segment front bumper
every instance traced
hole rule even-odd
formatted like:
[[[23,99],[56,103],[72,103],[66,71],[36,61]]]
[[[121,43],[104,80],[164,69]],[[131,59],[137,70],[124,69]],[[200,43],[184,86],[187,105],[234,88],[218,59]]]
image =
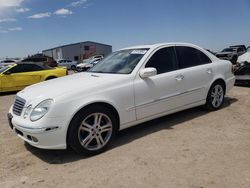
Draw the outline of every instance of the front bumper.
[[[10,127],[17,135],[19,137],[31,145],[38,148],[47,149],[66,149],[67,147],[66,141],[67,129],[65,122],[67,122],[65,118],[46,118],[44,117],[42,121],[37,121],[35,125],[31,127],[30,125],[27,125],[22,117],[14,115],[10,111],[7,115]]]

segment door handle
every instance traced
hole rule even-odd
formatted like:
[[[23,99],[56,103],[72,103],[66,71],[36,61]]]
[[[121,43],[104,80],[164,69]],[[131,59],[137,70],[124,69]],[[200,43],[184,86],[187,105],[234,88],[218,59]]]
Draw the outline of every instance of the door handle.
[[[212,69],[208,69],[205,71],[209,74],[212,74]]]
[[[174,78],[178,81],[180,81],[184,79],[184,76],[183,75],[179,75]]]

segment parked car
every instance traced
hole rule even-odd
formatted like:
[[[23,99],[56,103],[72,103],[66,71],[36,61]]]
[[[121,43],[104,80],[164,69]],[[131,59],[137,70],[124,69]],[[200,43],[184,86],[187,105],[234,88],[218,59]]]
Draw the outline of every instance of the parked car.
[[[77,64],[77,62],[75,61],[63,59],[59,59],[61,60],[57,60],[58,66],[64,66],[68,68],[66,69],[76,70]]]
[[[11,59],[7,59],[0,61],[0,66],[3,66],[10,65],[17,62],[17,60]]]
[[[18,91],[21,90],[27,86],[40,82],[47,80],[53,79],[59,77],[65,76],[67,74],[67,70],[64,68],[52,68],[48,66],[43,63],[17,63],[0,68],[0,92]]]
[[[91,57],[89,58],[91,59],[103,59],[105,57],[102,55],[95,55]]]
[[[166,43],[164,44],[146,45],[127,48],[116,51],[111,54],[87,72],[80,73],[38,84],[26,88],[17,94],[14,104],[10,108],[8,116],[10,124],[19,137],[35,147],[50,149],[61,149],[72,148],[77,152],[86,155],[92,155],[97,154],[105,150],[110,144],[118,131],[135,125],[143,122],[193,107],[204,105],[211,110],[219,110],[223,104],[225,94],[233,87],[235,80],[232,70],[232,64],[228,61],[219,59],[202,48],[191,44],[177,43]]]
[[[83,63],[78,64],[76,69],[77,69],[78,72],[86,71],[96,65],[101,59],[102,58],[94,58],[92,59],[93,58],[89,59],[83,60]]]
[[[35,55],[28,57],[22,60],[22,62],[28,62],[37,63],[42,62],[51,67],[57,67],[57,63],[52,57],[46,56],[42,54],[35,54]]]
[[[230,48],[240,48],[244,51],[247,51],[247,49],[245,45],[232,45],[234,46],[230,46]]]
[[[236,83],[245,83],[250,85],[250,48],[248,48],[248,51],[244,54],[240,56],[239,57],[237,61],[237,63],[235,67]]]
[[[221,59],[229,60],[230,61],[234,64],[236,64],[238,57],[239,56],[245,53],[246,51],[247,50],[242,47],[235,46],[231,46],[231,47],[223,49],[222,51],[216,54],[217,57]]]

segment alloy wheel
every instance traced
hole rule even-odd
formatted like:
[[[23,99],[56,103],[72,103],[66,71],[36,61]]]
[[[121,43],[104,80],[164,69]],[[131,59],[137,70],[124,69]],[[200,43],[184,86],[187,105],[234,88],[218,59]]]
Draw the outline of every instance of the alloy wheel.
[[[93,151],[98,150],[105,146],[107,144],[111,137],[112,133],[112,127],[113,127],[111,119],[105,114],[103,113],[93,113],[89,115],[84,119],[79,127],[78,132],[78,138],[82,146],[83,147],[88,150]]]

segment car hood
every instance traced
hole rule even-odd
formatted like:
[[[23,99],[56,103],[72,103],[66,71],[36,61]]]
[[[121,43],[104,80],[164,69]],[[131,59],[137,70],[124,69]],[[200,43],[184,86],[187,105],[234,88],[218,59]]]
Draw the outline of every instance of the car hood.
[[[83,67],[89,64],[90,63],[81,63],[76,66],[78,67]]]
[[[117,82],[126,77],[127,77],[127,75],[117,74],[111,74],[91,73],[86,72],[82,73],[79,73],[51,80],[46,81],[27,87],[23,90],[21,91],[17,94],[18,96],[23,98],[29,102],[36,100],[52,99],[66,94],[71,92],[83,92],[84,94],[88,93],[89,95],[90,91],[95,91],[95,88],[107,88],[109,84],[110,85],[112,86],[115,82]]]
[[[238,57],[238,58],[237,62],[241,63],[242,62],[250,62],[250,52],[246,52],[246,53]]]

